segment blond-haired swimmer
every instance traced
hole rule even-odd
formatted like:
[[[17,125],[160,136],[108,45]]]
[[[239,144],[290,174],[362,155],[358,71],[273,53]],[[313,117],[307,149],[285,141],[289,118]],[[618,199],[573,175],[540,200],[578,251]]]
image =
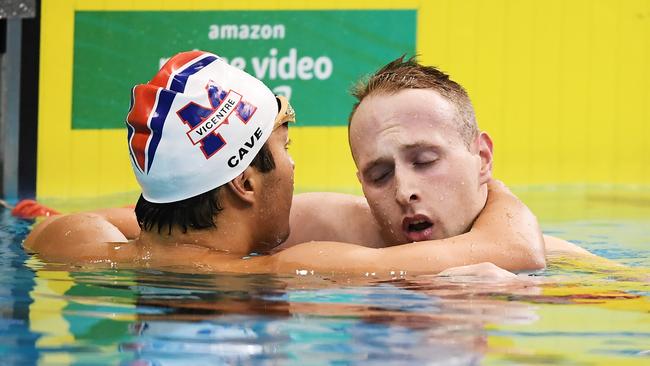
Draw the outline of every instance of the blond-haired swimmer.
[[[358,83],[353,92],[357,99],[349,118],[349,142],[365,198],[333,193],[312,193],[295,196],[292,211],[292,233],[283,248],[308,240],[326,240],[350,242],[380,248],[414,242],[429,243],[441,247],[437,261],[452,266],[487,261],[512,271],[538,268],[543,265],[545,251],[590,256],[587,251],[563,240],[540,234],[535,217],[505,186],[492,178],[493,143],[488,134],[478,129],[473,107],[465,89],[435,67],[425,66],[402,56],[381,68],[367,79]]]

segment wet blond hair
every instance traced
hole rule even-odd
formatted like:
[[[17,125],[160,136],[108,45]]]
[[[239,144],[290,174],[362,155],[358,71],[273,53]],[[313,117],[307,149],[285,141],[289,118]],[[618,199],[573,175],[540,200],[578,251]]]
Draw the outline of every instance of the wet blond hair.
[[[381,68],[376,72],[368,77],[362,79],[352,88],[351,93],[357,100],[353,107],[348,120],[348,130],[353,116],[363,99],[373,94],[392,94],[405,89],[430,89],[436,91],[454,105],[457,111],[457,117],[456,121],[459,133],[465,144],[469,147],[474,138],[478,135],[478,128],[473,107],[466,90],[459,84],[449,78],[449,76],[434,66],[426,66],[419,64],[414,56],[405,60],[405,54]]]

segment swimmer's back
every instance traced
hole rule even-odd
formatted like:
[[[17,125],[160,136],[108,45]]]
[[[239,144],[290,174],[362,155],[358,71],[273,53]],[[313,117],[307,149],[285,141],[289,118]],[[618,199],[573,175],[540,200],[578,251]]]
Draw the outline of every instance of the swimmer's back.
[[[593,254],[582,248],[574,244],[559,238],[547,235],[544,235],[546,254],[569,254],[579,256],[589,256],[598,257]]]
[[[312,241],[329,241],[350,243],[362,245],[368,247],[381,247],[385,246],[380,234],[380,230],[364,197],[347,194],[324,192],[315,192],[295,195],[292,204],[290,219],[291,234],[281,248],[286,248],[301,243]]]

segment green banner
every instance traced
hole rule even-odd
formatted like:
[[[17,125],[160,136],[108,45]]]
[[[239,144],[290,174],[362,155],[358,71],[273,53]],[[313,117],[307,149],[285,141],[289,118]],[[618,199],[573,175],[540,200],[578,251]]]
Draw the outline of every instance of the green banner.
[[[345,125],[354,100],[349,94],[349,89],[360,78],[400,55],[414,53],[416,33],[416,10],[322,10],[312,11],[79,11],[75,13],[73,102],[72,129],[123,129],[132,85],[149,81],[166,59],[179,52],[195,49],[213,52],[265,82],[275,93],[288,96],[296,109],[299,126],[328,126]]]

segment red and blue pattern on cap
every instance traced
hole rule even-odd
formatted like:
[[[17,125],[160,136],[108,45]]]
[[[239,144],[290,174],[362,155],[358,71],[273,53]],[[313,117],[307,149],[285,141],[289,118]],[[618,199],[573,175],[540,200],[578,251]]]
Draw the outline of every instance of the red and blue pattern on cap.
[[[184,92],[187,81],[190,76],[198,72],[203,68],[219,58],[215,55],[200,51],[193,51],[180,54],[170,59],[149,83],[135,86],[132,90],[130,107],[126,122],[128,134],[129,151],[135,165],[142,173],[147,174],[151,168],[162,134],[164,124],[176,94]],[[188,65],[187,64],[196,58],[197,60]],[[199,58],[202,54],[206,57]]]

